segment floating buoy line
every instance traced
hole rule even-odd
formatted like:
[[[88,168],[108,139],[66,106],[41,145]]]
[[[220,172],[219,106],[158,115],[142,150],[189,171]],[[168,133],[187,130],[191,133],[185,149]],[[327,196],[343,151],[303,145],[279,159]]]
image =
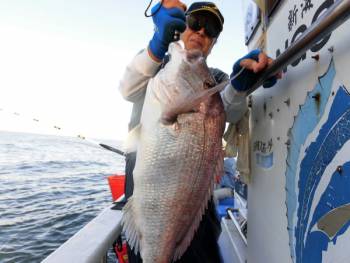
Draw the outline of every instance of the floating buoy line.
[[[127,155],[123,151],[111,146],[101,143],[98,142],[94,140],[90,139],[85,136],[81,134],[77,134],[79,135],[73,136],[91,143],[95,145],[99,146],[106,150],[114,152],[120,155],[124,156]],[[11,111],[7,111],[3,108],[0,108],[0,112],[7,113],[10,115],[18,117],[26,117],[20,113],[16,111],[15,112]],[[50,127],[58,131],[62,131],[62,129],[60,126],[56,125],[46,125],[48,124],[44,125],[48,128],[50,128]],[[43,123],[37,118],[27,118],[30,120],[37,123]]]

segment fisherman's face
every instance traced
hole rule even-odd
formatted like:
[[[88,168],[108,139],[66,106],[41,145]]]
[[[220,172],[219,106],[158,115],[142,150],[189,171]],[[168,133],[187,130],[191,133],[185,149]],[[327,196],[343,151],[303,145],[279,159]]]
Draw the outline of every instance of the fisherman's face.
[[[218,26],[215,19],[212,19],[211,16],[197,15],[191,15],[190,14],[191,18],[197,19],[201,22],[196,24],[194,28],[189,24],[189,17],[187,20],[187,26],[186,30],[182,33],[181,38],[185,45],[185,49],[190,50],[200,50],[205,57],[207,57],[216,41],[217,37],[213,37],[208,35],[207,28],[206,30],[205,26],[212,22],[210,30]]]

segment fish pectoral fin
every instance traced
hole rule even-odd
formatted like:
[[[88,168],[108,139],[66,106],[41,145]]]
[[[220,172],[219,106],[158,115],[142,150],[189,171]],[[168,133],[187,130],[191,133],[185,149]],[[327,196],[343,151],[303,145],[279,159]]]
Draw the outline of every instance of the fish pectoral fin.
[[[124,232],[129,245],[132,249],[134,249],[135,254],[136,254],[141,251],[141,241],[140,239],[141,235],[138,227],[135,221],[136,218],[133,207],[133,197],[130,197],[126,205],[124,206],[123,211],[122,223],[123,229]]]
[[[192,112],[199,104],[218,92],[219,92],[225,88],[228,82],[223,82],[212,88],[203,90],[199,92],[193,93],[189,93],[183,96],[180,95],[172,101],[170,105],[166,105],[166,107],[163,111],[160,120],[162,124],[166,125],[173,124],[177,120],[177,116],[181,114]]]
[[[143,125],[139,124],[129,132],[126,140],[123,147],[125,152],[127,153],[134,152],[137,150],[137,146],[140,138],[141,126]]]

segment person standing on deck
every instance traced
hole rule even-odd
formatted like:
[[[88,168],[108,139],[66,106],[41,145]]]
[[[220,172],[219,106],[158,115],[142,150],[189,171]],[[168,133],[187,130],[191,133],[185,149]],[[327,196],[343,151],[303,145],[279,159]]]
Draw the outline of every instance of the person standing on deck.
[[[146,48],[139,52],[128,66],[120,83],[119,90],[124,98],[133,103],[132,115],[129,125],[129,130],[133,129],[140,121],[141,114],[147,86],[150,79],[155,76],[160,69],[167,61],[166,53],[169,45],[174,39],[176,32],[181,32],[181,39],[186,50],[200,50],[205,58],[209,55],[219,36],[222,31],[224,23],[224,18],[215,4],[211,2],[194,2],[186,11],[186,6],[178,0],[165,0],[153,7],[152,11],[155,28],[154,34]],[[236,123],[241,119],[247,110],[246,97],[246,92],[257,79],[256,74],[267,67],[273,60],[259,50],[254,50],[236,62],[230,77],[234,77],[221,93],[226,113],[227,122]],[[221,231],[220,223],[217,218],[214,204],[211,200],[190,246],[185,253],[177,262],[206,263],[217,263],[222,261],[217,243],[218,238]],[[136,152],[126,155],[126,169],[125,196],[127,200],[133,194],[133,170],[135,166]],[[217,83],[229,80],[229,76],[219,69],[211,68],[211,72]],[[135,255],[129,247],[129,263],[143,262],[139,255]],[[276,76],[263,85],[269,87],[276,83]]]

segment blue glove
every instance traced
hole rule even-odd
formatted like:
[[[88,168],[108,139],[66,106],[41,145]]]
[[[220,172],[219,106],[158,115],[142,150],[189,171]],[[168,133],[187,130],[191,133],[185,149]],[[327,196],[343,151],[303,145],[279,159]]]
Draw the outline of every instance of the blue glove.
[[[155,32],[152,39],[149,44],[149,48],[153,55],[159,59],[159,61],[163,59],[168,49],[170,42],[174,41],[174,37],[175,31],[183,32],[186,28],[186,20],[185,13],[179,8],[166,8],[162,6],[159,8],[160,2],[152,8],[152,14],[156,13],[152,16],[155,27]]]
[[[246,91],[253,86],[253,84],[258,80],[259,74],[257,73],[252,72],[254,71],[248,69],[244,69],[240,66],[240,62],[244,59],[252,59],[258,62],[258,58],[261,51],[260,49],[255,49],[247,54],[247,55],[243,57],[236,62],[233,67],[233,71],[230,76],[231,80],[231,83],[234,88],[239,91]],[[269,88],[276,84],[277,80],[278,79],[274,76],[264,82],[263,85],[264,88]]]

